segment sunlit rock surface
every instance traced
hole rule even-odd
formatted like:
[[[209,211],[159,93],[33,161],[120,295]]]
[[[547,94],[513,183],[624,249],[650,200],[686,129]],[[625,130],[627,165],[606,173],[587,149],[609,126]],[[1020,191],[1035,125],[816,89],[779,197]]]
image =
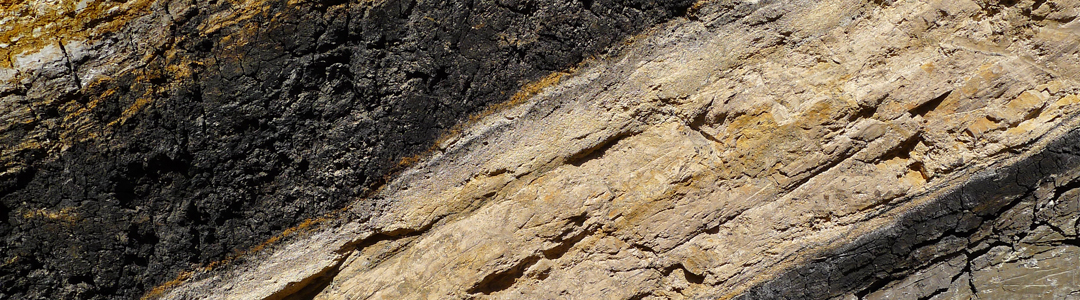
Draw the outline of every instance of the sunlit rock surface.
[[[581,63],[569,63],[547,76],[522,77],[534,84],[512,85],[503,92],[511,102],[479,114],[431,143],[431,149],[370,193],[346,198],[344,209],[285,231],[270,243],[223,263],[191,268],[146,296],[159,298],[326,299],[504,298],[509,299],[649,299],[653,298],[840,299],[1056,299],[1080,296],[1078,221],[1080,217],[1080,86],[1080,30],[1075,1],[717,1],[703,1]],[[63,220],[79,212],[59,206],[20,210],[13,218]],[[506,6],[546,7],[520,0]],[[619,5],[596,1],[580,5]]]

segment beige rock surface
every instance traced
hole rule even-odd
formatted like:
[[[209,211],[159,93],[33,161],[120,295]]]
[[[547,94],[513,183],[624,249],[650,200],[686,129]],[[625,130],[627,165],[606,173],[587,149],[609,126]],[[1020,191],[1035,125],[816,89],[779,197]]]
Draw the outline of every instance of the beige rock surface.
[[[1080,27],[1070,1],[1049,1],[1034,9],[1032,0],[1010,5],[984,1],[881,1],[827,0],[823,1],[705,1],[693,17],[668,23],[636,42],[622,58],[593,62],[564,82],[511,109],[487,116],[446,143],[429,159],[402,174],[378,195],[395,203],[373,219],[325,229],[220,274],[210,274],[173,290],[165,298],[275,298],[309,285],[320,285],[315,299],[441,299],[452,298],[573,299],[690,298],[705,295],[730,297],[897,221],[904,214],[961,185],[982,169],[1003,167],[1039,149],[1077,124]],[[1070,285],[1033,285],[1040,280],[1077,283],[1075,246],[1047,250],[991,249],[993,260],[953,278],[970,264],[960,257],[942,260],[865,297],[874,299],[905,298],[919,291],[947,290],[938,297],[965,298],[974,292],[994,298],[1003,293],[1068,295]],[[1057,257],[1053,266],[1037,263]]]

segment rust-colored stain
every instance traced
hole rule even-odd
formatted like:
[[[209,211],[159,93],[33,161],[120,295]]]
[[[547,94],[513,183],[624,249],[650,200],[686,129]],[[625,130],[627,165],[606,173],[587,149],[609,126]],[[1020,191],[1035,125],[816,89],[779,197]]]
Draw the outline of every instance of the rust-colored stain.
[[[117,31],[129,21],[145,14],[154,0],[103,1],[51,0],[0,0],[0,58],[0,68],[11,68],[15,56],[35,52],[49,45],[54,45],[59,41],[93,39],[104,33]]]

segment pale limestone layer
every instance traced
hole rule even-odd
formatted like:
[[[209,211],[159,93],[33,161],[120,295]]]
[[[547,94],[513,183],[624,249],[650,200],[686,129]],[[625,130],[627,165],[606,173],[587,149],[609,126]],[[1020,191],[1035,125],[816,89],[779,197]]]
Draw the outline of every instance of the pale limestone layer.
[[[1048,15],[1071,13],[1067,8],[1048,11],[1041,17],[1023,14],[1027,1],[1010,7],[976,1],[897,1],[888,5],[849,0],[822,1],[718,1],[705,3],[694,19],[670,22],[636,43],[618,60],[597,62],[522,105],[487,117],[440,147],[441,151],[390,183],[379,197],[395,201],[372,219],[324,231],[285,246],[250,263],[177,288],[165,298],[263,298],[320,274],[333,277],[316,299],[434,299],[480,297],[524,299],[618,299],[649,295],[666,298],[737,294],[752,285],[893,222],[906,211],[963,182],[978,169],[1009,163],[1077,124],[1080,21]],[[925,270],[926,279],[946,287],[952,282]],[[947,271],[959,266],[948,260],[937,267]],[[1048,1],[1066,8],[1071,1]]]

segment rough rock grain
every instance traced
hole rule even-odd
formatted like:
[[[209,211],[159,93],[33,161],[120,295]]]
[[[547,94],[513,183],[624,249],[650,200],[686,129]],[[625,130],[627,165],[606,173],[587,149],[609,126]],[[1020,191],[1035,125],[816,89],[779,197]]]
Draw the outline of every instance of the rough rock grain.
[[[691,1],[390,1],[185,0],[61,1],[0,1],[0,237],[0,299],[134,298],[173,278],[234,259],[299,226],[307,226],[381,186],[386,177],[432,146],[439,135],[493,104],[532,94],[527,84],[606,51],[652,25],[683,14]]]
[[[873,298],[1066,296],[1074,292],[1075,209],[1076,154],[1078,44],[1075,18],[1046,16],[1066,11],[1064,2],[920,1],[834,1],[716,1],[699,3],[690,18],[670,21],[633,45],[617,59],[598,61],[521,105],[487,117],[440,146],[441,151],[396,178],[376,198],[391,203],[379,215],[339,234],[355,241],[335,243],[317,235],[297,243],[315,245],[311,253],[337,252],[298,271],[319,275],[316,299],[361,298],[490,298],[545,299],[565,297],[633,299],[650,298],[822,298],[851,296]],[[171,298],[199,296],[257,290],[250,279],[234,281],[224,272],[173,290]],[[257,264],[261,268],[279,265],[276,251]]]
[[[544,4],[530,1],[426,2],[232,2],[207,6],[171,1],[153,18],[124,21],[178,25],[176,39],[148,46],[150,60],[104,66],[150,69],[130,74],[122,91],[88,83],[73,58],[111,44],[39,46],[37,54],[11,57],[12,66],[34,65],[39,75],[9,75],[5,137],[5,180],[0,190],[9,213],[5,225],[4,293],[20,297],[132,295],[179,272],[180,276],[146,296],[168,299],[556,299],[637,299],[676,298],[809,299],[842,298],[996,299],[1077,297],[1080,184],[1080,28],[1075,1],[911,0],[889,1],[835,0],[716,0],[659,5],[651,1],[591,1]],[[208,263],[226,256],[229,247],[248,246],[282,231],[293,234],[214,268],[184,268],[184,262]],[[121,275],[106,278],[105,259],[71,259],[96,250],[103,257],[133,256]],[[514,99],[436,140],[436,135],[489,103]],[[434,151],[378,185],[397,160],[430,147]],[[100,168],[125,170],[120,183],[79,164],[116,160]],[[119,200],[122,214],[109,213],[92,195]],[[72,249],[54,244],[64,236],[35,229],[83,237]],[[147,274],[152,280],[131,286],[111,282]],[[662,20],[669,20],[612,48],[607,47]],[[344,207],[315,225],[302,221]],[[301,40],[273,34],[285,31],[308,32]],[[44,190],[42,202],[18,202]],[[100,241],[115,233],[122,247]],[[604,53],[571,69],[589,53]],[[35,245],[27,241],[36,236],[54,237]],[[135,188],[108,191],[111,182]],[[92,218],[101,226],[75,226]],[[302,16],[320,16],[312,26]]]

